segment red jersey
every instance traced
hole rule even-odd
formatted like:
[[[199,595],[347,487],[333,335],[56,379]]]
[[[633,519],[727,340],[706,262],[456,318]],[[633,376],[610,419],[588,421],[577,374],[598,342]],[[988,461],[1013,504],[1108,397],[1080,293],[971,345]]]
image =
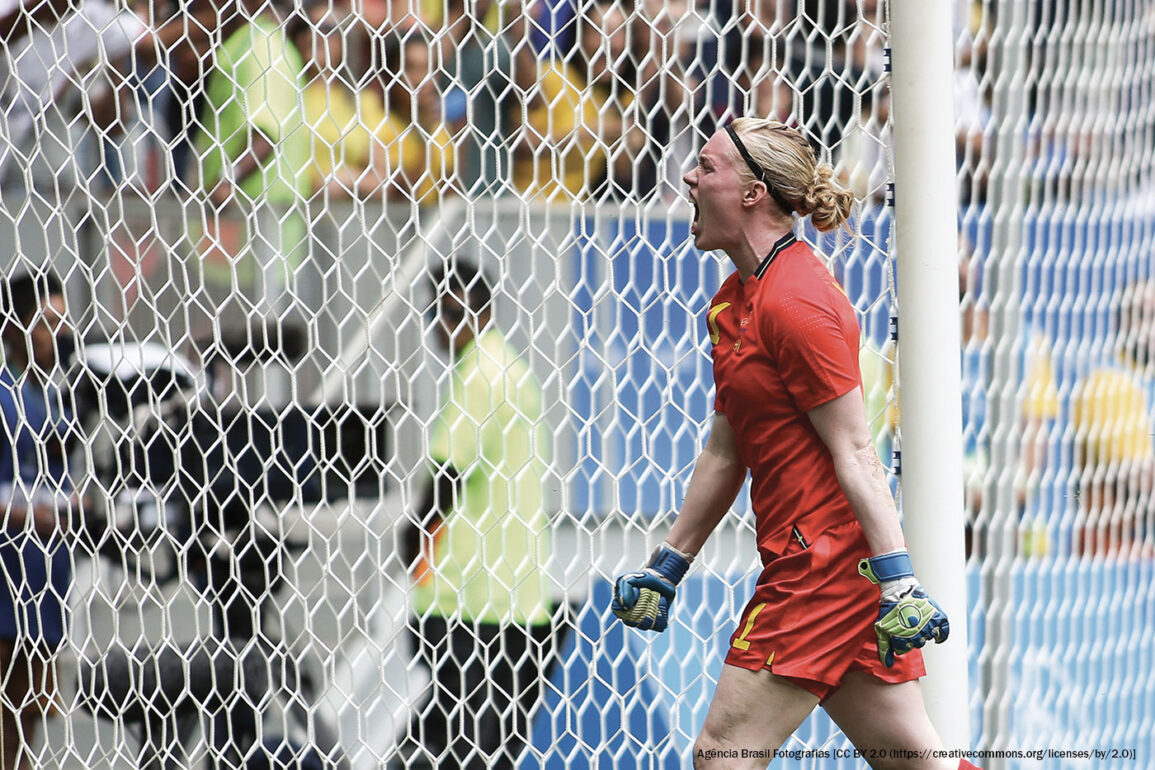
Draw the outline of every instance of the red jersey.
[[[782,553],[793,536],[805,546],[831,527],[856,519],[836,477],[832,457],[807,416],[808,411],[862,386],[858,360],[860,329],[853,307],[833,276],[807,245],[789,235],[779,241],[754,274],[743,283],[736,272],[725,281],[713,299],[707,317],[711,343],[716,394],[715,409],[726,416],[735,433],[740,457],[751,472],[751,499],[756,518],[758,548],[764,565]]]

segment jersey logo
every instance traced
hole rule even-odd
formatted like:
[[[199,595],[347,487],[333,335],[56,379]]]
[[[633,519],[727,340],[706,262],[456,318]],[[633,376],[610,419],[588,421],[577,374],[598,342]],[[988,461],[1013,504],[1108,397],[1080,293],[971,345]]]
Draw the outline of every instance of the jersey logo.
[[[717,315],[729,307],[732,303],[724,302],[710,308],[707,319],[709,331],[709,337],[711,344],[718,345],[721,338],[721,334],[717,322]]]

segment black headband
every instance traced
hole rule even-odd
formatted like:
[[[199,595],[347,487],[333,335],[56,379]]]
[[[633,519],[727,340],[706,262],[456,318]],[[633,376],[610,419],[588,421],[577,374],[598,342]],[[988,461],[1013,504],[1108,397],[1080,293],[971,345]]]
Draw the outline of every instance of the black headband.
[[[786,213],[792,213],[794,208],[769,181],[765,171],[752,157],[740,139],[736,131],[731,125],[727,124],[724,128],[734,143],[744,161],[757,180],[762,182],[766,187],[768,192]]]

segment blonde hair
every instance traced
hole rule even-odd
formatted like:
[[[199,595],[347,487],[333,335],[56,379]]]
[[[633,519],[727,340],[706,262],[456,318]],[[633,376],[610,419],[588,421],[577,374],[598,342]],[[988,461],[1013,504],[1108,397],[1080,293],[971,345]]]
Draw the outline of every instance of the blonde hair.
[[[758,180],[753,171],[738,157],[737,169],[740,175],[748,181],[762,181],[770,187],[771,197],[787,204],[801,216],[810,216],[812,222],[819,231],[833,230],[845,222],[849,216],[854,199],[853,193],[836,182],[833,169],[829,164],[819,163],[811,146],[798,131],[776,120],[753,118],[737,118],[731,124],[753,159],[765,173],[765,179]],[[734,156],[739,156],[739,152],[735,147]]]

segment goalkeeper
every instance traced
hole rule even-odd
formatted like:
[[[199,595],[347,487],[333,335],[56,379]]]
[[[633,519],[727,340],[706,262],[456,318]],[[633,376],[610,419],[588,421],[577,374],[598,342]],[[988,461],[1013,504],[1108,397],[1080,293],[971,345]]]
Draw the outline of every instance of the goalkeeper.
[[[716,390],[715,414],[707,445],[697,460],[683,506],[666,539],[642,570],[619,577],[614,587],[613,612],[630,626],[661,632],[668,623],[677,586],[704,542],[730,507],[749,473],[762,572],[734,631],[713,700],[694,750],[695,767],[766,767],[757,750],[777,750],[819,703],[859,749],[885,755],[886,767],[967,768],[972,765],[930,757],[942,744],[926,713],[918,679],[926,673],[919,646],[948,638],[948,618],[914,578],[895,506],[865,421],[858,357],[860,332],[854,309],[823,262],[793,233],[795,213],[823,232],[840,226],[849,214],[853,194],[837,186],[800,133],[776,121],[741,118],[713,134],[684,178],[695,213],[690,232],[698,249],[724,251],[736,268],[714,297],[707,314]]]

